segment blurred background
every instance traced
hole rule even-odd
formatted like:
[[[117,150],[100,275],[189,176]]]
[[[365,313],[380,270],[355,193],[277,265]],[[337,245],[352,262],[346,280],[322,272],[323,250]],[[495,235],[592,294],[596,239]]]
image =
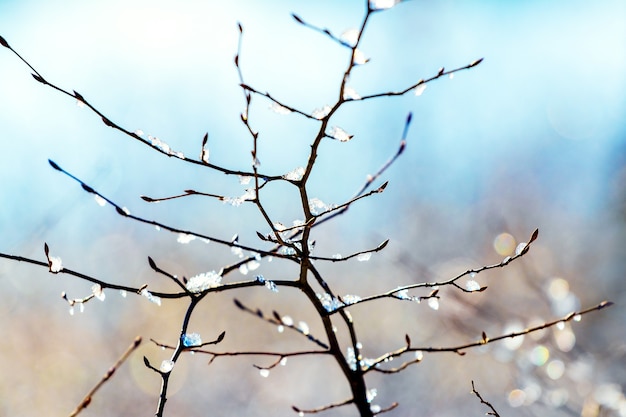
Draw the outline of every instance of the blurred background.
[[[483,415],[487,411],[471,393],[470,380],[503,416],[626,416],[625,246],[626,242],[626,3],[620,0],[587,1],[429,2],[414,0],[372,16],[360,48],[371,61],[354,69],[348,84],[360,95],[402,90],[423,78],[485,58],[478,67],[430,83],[423,94],[347,103],[330,122],[355,136],[350,142],[324,141],[308,193],[330,205],[343,203],[397,150],[407,112],[414,113],[406,151],[377,183],[390,180],[385,192],[355,204],[345,215],[315,230],[317,255],[349,254],[391,239],[388,247],[368,261],[318,265],[337,293],[365,296],[413,283],[448,279],[467,269],[499,262],[538,227],[540,236],[528,255],[506,268],[482,273],[473,278],[489,289],[477,295],[442,287],[437,311],[424,304],[385,299],[351,308],[367,358],[402,347],[407,332],[415,346],[454,346],[534,325],[610,299],[618,305],[566,326],[468,352],[466,356],[426,353],[422,362],[394,376],[374,375],[367,382],[379,393],[373,402],[384,407],[398,400],[395,416]],[[0,0],[0,34],[51,83],[80,93],[110,119],[129,130],[157,137],[175,150],[198,159],[203,135],[209,133],[210,162],[229,168],[250,170],[252,140],[239,118],[245,104],[234,63],[240,22],[245,30],[240,61],[245,83],[307,113],[335,103],[349,50],[294,22],[291,12],[337,35],[358,27],[364,14],[364,1],[150,1]],[[98,117],[72,99],[36,82],[20,60],[3,47],[0,51],[0,252],[44,260],[44,241],[68,268],[111,282],[163,291],[177,291],[174,285],[148,268],[148,255],[169,272],[186,277],[221,268],[239,260],[229,249],[197,240],[179,244],[178,236],[122,218],[48,165],[49,158],[136,215],[224,239],[238,234],[241,244],[259,245],[255,231],[269,232],[262,218],[249,203],[236,207],[200,196],[149,205],[138,196],[166,197],[189,189],[237,197],[247,188],[236,179],[166,157],[104,125]],[[61,291],[76,299],[90,295],[91,284],[30,265],[2,259],[0,265],[0,416],[67,415],[138,334],[146,341],[95,397],[84,416],[154,415],[160,379],[142,365],[143,354],[157,365],[170,355],[147,340],[175,344],[186,303],[164,300],[160,307],[139,296],[106,291],[106,301],[93,300],[71,316]],[[336,365],[326,358],[293,358],[264,378],[253,365],[270,365],[268,357],[219,358],[208,367],[208,356],[185,356],[175,367],[167,415],[294,415],[291,404],[307,409],[346,399],[349,391]],[[189,327],[208,341],[226,329],[226,338],[217,350],[262,349],[284,352],[315,347],[293,332],[278,333],[274,327],[234,308],[233,297],[270,314],[272,309],[305,323],[321,338],[321,325],[301,294],[283,288],[277,293],[258,288],[208,297]],[[295,114],[277,114],[263,97],[254,97],[249,116],[251,125],[260,132],[258,149],[262,172],[279,176],[305,164],[318,124]],[[287,225],[303,217],[295,187],[274,183],[262,194],[271,217]],[[245,276],[236,271],[223,279],[232,282],[263,274],[266,279],[294,279],[297,269],[276,259]],[[348,406],[326,414],[352,417],[356,411]]]

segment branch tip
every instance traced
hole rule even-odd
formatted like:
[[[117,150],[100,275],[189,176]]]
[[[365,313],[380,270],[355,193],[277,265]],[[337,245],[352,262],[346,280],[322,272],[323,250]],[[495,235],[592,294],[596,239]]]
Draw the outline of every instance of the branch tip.
[[[11,49],[7,41],[1,36],[0,37],[0,45],[1,45],[7,48]]]

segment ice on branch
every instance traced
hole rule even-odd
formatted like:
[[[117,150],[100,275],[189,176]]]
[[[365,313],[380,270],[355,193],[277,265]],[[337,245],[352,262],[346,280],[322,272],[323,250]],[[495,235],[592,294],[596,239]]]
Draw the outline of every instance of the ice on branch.
[[[240,206],[243,202],[248,201],[253,201],[256,197],[256,192],[254,188],[248,188],[250,189],[246,189],[245,193],[242,195],[238,197],[233,198],[229,197],[224,198],[224,203],[226,203],[230,204],[235,207],[236,207]]]
[[[252,260],[242,265],[239,268],[240,273],[244,274],[242,275],[248,275],[246,274],[250,271],[254,271],[260,267],[260,263],[256,260]]]
[[[336,126],[332,126],[330,130],[328,136],[332,138],[341,142],[345,142],[350,141],[353,137],[353,135],[350,135],[345,131],[341,128]]]
[[[148,139],[152,145],[153,146],[163,151],[164,153],[168,154],[172,151],[168,144],[160,140],[159,138],[148,135]]]
[[[302,179],[305,172],[305,169],[302,167],[298,167],[283,176],[284,179],[294,181],[298,181]]]
[[[191,333],[189,334],[183,334],[181,338],[182,342],[185,347],[191,347],[198,346],[202,345],[202,341],[201,336],[197,333]]]
[[[475,291],[479,291],[481,288],[480,284],[478,284],[478,282],[474,280],[468,280],[466,283],[466,289],[473,292]]]
[[[99,206],[104,207],[106,204],[106,200],[100,196],[95,194],[94,199]]]
[[[91,288],[92,292],[95,297],[101,301],[104,301],[105,299],[105,294],[100,284],[94,284]]]
[[[367,63],[370,59],[366,57],[362,51],[358,49],[357,48],[354,52],[354,59],[353,61],[354,65],[363,65]]]
[[[415,87],[414,92],[415,96],[421,96],[427,87],[427,85],[422,81]]]
[[[177,238],[177,242],[183,244],[187,244],[196,239],[196,236],[189,234],[183,233],[179,233]]]
[[[321,294],[317,292],[317,298],[321,301],[322,305],[328,312],[332,312],[339,308],[343,307],[344,304],[341,301],[327,293]]]
[[[151,302],[158,305],[159,306],[161,306],[161,298],[157,296],[154,296],[151,292],[144,288],[144,289],[141,290],[140,295],[144,296],[146,298]]]
[[[256,275],[256,280],[261,283],[268,289],[273,292],[277,292],[279,291],[277,286],[273,281],[267,280],[262,276],[264,275]]]
[[[320,120],[327,116],[330,112],[331,111],[331,107],[327,105],[320,109],[315,109],[312,114],[313,117]]]
[[[372,253],[370,252],[366,253],[365,253],[358,255],[357,260],[361,262],[364,262],[369,261],[370,257],[371,259]]]
[[[291,110],[279,104],[274,102],[269,107],[272,111],[278,114],[285,115],[291,113]]]
[[[370,0],[369,2],[369,6],[371,10],[384,10],[389,9],[393,7],[403,1],[404,0]]]
[[[346,306],[347,305],[348,305],[356,303],[360,301],[361,301],[361,297],[357,295],[348,294],[340,298]]]
[[[309,208],[312,214],[314,215],[318,215],[325,211],[326,211],[332,208],[331,207],[323,202],[323,201],[317,198],[310,198],[308,204],[309,202]]]
[[[432,309],[436,311],[439,309],[439,300],[436,298],[429,298],[428,301],[428,306]]]
[[[343,97],[346,99],[357,100],[361,99],[361,97],[354,88],[350,87],[346,85],[343,92]]]
[[[174,362],[170,360],[163,360],[160,366],[159,370],[164,373],[168,373],[171,372],[174,366]]]
[[[221,285],[222,276],[218,274],[214,271],[203,273],[192,277],[187,281],[186,286],[187,290],[196,293],[204,291],[208,289],[217,287]]]
[[[528,245],[524,242],[520,242],[516,247],[515,251],[515,255],[519,256],[520,255],[522,254]]]
[[[140,129],[136,129],[134,133],[138,136],[141,137],[144,135],[144,131]]]
[[[368,390],[367,390],[366,394],[367,402],[370,403],[372,402],[377,395],[377,389],[373,388]]]
[[[267,378],[269,376],[270,372],[270,370],[268,369],[260,369],[260,371],[259,372],[261,377]]]
[[[356,44],[359,36],[359,30],[355,28],[351,28],[343,32],[340,36],[340,40],[346,44],[346,45],[353,46]]]
[[[241,175],[237,178],[239,178],[239,183],[242,185],[248,185],[252,179],[254,177],[248,176],[241,176]]]

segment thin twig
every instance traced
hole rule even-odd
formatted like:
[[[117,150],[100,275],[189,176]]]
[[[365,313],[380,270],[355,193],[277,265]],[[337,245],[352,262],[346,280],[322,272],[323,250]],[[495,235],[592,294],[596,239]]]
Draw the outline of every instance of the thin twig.
[[[137,336],[133,342],[115,363],[112,367],[111,366],[101,379],[85,396],[72,413],[70,413],[69,417],[74,417],[76,416],[91,403],[93,396],[103,384],[107,382],[112,377],[115,372],[139,346],[142,340],[141,336]]]

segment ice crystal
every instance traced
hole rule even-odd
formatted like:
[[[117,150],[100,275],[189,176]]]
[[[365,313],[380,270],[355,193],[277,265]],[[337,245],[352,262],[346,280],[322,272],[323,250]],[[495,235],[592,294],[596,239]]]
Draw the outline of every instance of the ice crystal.
[[[281,319],[282,323],[285,325],[290,327],[293,326],[293,319],[289,316],[283,316]]]
[[[357,295],[354,295],[348,294],[342,297],[342,301],[347,305],[353,304],[358,302],[361,301],[361,297]]]
[[[321,200],[317,198],[312,198],[308,201],[310,212],[314,215],[318,215],[323,212],[327,210],[328,210],[328,206]]]
[[[94,199],[99,206],[104,207],[106,204],[106,200],[99,195],[95,195],[94,198]]]
[[[354,65],[361,65],[365,64],[369,62],[369,58],[366,58],[366,57],[362,51],[358,49],[357,48],[354,52]]]
[[[371,258],[372,254],[371,252],[367,252],[369,253],[365,253],[358,255],[357,260],[361,262],[363,262],[367,261]]]
[[[270,373],[269,369],[260,369],[260,376],[266,378],[268,377]]]
[[[239,266],[239,272],[243,275],[247,275],[247,274],[249,271],[247,265],[248,264],[243,264]]]
[[[300,321],[297,326],[300,331],[305,335],[309,335],[310,331],[309,327],[307,323],[303,321]]]
[[[161,306],[161,298],[157,296],[154,296],[151,292],[144,288],[145,289],[141,290],[140,295],[144,296],[146,298],[151,302],[158,305],[159,306]]]
[[[63,268],[62,263],[62,259],[59,257],[48,256],[49,264],[49,268],[50,272],[55,273],[56,273],[60,272]]]
[[[248,176],[241,176],[241,175],[237,178],[239,178],[239,183],[242,185],[248,185],[252,179],[254,177]]]
[[[345,142],[350,141],[353,137],[353,135],[350,135],[345,131],[341,128],[336,126],[332,126],[329,132],[329,136],[332,138],[341,142]]]
[[[327,293],[322,294],[316,293],[317,297],[321,302],[323,307],[329,312],[331,312],[343,306],[343,303],[336,298]]]
[[[271,110],[278,114],[285,115],[291,113],[291,110],[279,104],[274,102],[269,107]]]
[[[187,244],[196,239],[196,236],[189,234],[183,233],[179,233],[177,238],[177,242],[183,244]]]
[[[419,351],[415,351],[415,358],[418,362],[419,361],[423,360],[423,352],[418,350]]]
[[[75,311],[73,306],[70,306],[68,311],[71,316],[73,316],[75,312]]]
[[[428,299],[428,305],[431,309],[436,310],[440,309],[439,308],[439,301],[438,299],[433,297]]]
[[[415,87],[414,92],[415,96],[421,96],[425,90],[427,86],[423,81],[422,83],[421,83]]]
[[[302,167],[298,167],[283,176],[284,179],[294,181],[298,181],[302,179],[305,172],[305,169]]]
[[[361,99],[361,97],[356,91],[354,88],[347,86],[344,87],[343,95],[345,99],[357,100]]]
[[[528,243],[522,242],[516,246],[515,253],[515,255],[521,255],[525,248],[526,248],[527,244]]]
[[[282,255],[295,255],[296,253],[295,249],[291,247],[282,246],[279,250],[279,253]]]
[[[286,366],[288,358],[287,357],[283,357],[280,361],[280,365],[282,366]]]
[[[354,46],[356,43],[358,39],[359,35],[359,30],[355,28],[351,28],[343,32],[340,36],[340,40],[346,44],[350,46]]]
[[[479,291],[481,288],[480,284],[478,284],[478,282],[474,280],[468,280],[466,283],[466,289],[469,291]]]
[[[171,150],[170,146],[166,143],[162,141],[157,137],[154,137],[150,135],[148,135],[148,139],[151,145],[156,148],[167,154],[170,154]]]
[[[273,281],[266,281],[264,284],[266,288],[272,291],[273,292],[277,292],[279,291],[277,286],[276,285]]]
[[[331,107],[327,105],[320,109],[315,109],[312,114],[313,117],[320,120],[327,116],[330,112],[331,111]]]
[[[400,2],[404,0],[369,0],[369,7],[373,10],[382,10],[389,9],[400,3]]]
[[[186,288],[190,291],[195,293],[220,286],[221,282],[222,276],[218,274],[214,271],[203,273],[192,277],[187,281]]]
[[[382,410],[380,405],[374,404],[375,405],[371,405],[370,408],[371,412],[375,414],[380,413],[381,409]]]
[[[181,339],[184,346],[187,347],[199,346],[203,343],[202,342],[201,336],[197,333],[192,333],[188,334],[183,334]]]
[[[343,258],[343,256],[339,253],[337,253],[333,255],[332,256],[333,259],[337,259],[338,260]]]
[[[125,290],[120,290],[120,293],[121,297],[126,298],[127,296],[127,291]]]
[[[159,370],[164,373],[168,373],[171,372],[174,366],[174,362],[170,360],[163,360],[160,366]]]
[[[371,402],[377,395],[377,389],[373,388],[366,391],[366,398],[368,403],[372,403]]]
[[[408,291],[407,289],[403,289],[394,293],[394,296],[399,299],[404,300],[413,300],[413,297],[412,297],[408,295]]]
[[[96,298],[100,300],[100,301],[104,301],[105,299],[105,294],[100,284],[94,284],[91,288],[92,292]]]
[[[137,136],[142,137],[144,134],[143,130],[139,129],[136,129],[138,130],[134,130],[136,131],[134,132]]]
[[[347,350],[346,357],[346,361],[348,364],[351,370],[356,371],[357,367],[357,362],[355,354],[353,347],[348,347]]]

